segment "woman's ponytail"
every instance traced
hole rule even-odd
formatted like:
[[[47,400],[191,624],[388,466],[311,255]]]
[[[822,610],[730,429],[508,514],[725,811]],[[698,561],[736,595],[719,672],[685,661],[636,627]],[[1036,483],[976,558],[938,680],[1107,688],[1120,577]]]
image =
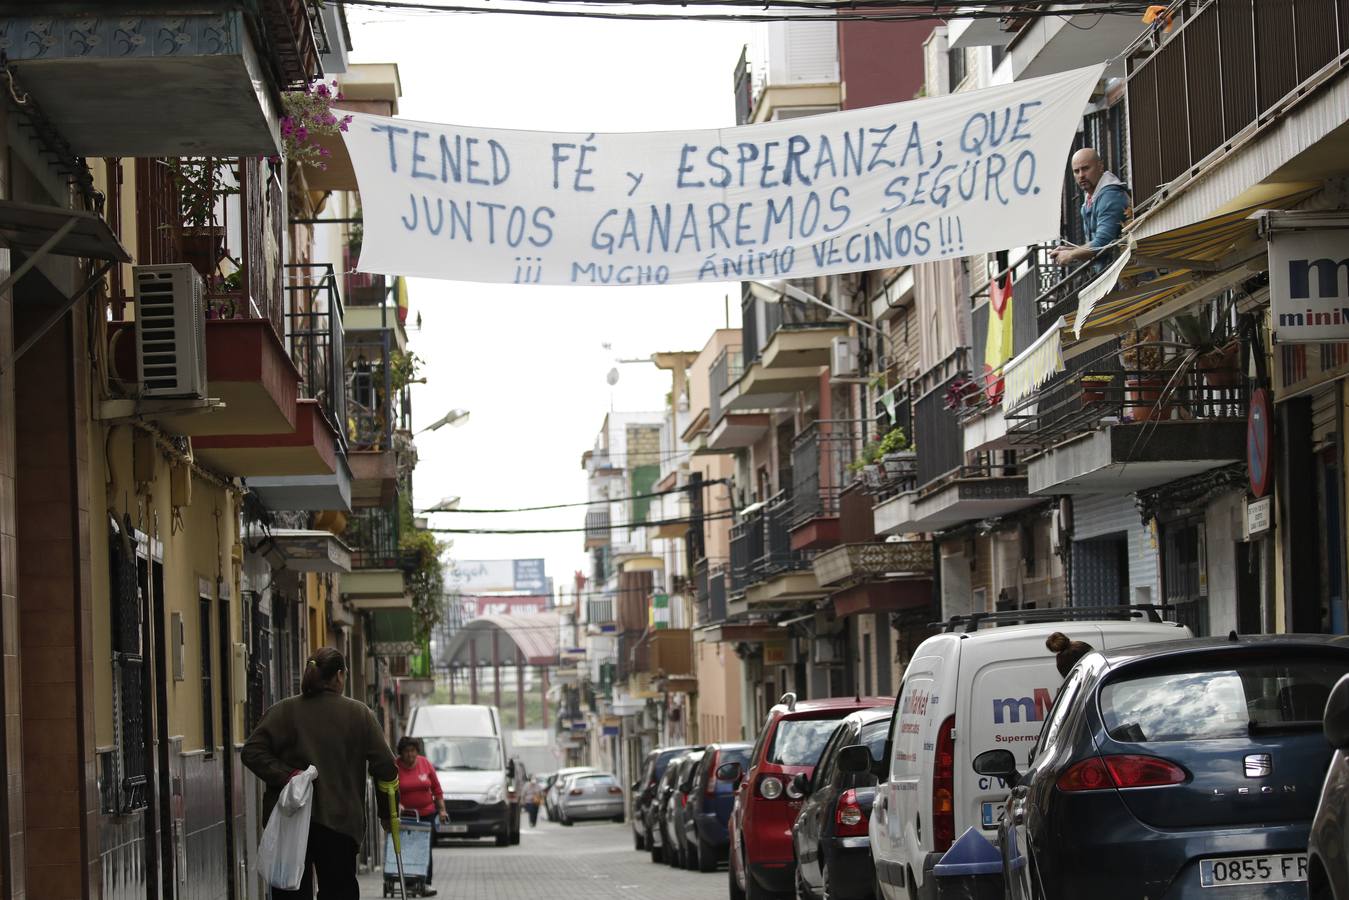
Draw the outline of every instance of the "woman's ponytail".
[[[336,649],[324,646],[307,658],[301,681],[302,696],[307,697],[314,697],[325,691],[336,691],[337,676],[346,669],[344,656]]]

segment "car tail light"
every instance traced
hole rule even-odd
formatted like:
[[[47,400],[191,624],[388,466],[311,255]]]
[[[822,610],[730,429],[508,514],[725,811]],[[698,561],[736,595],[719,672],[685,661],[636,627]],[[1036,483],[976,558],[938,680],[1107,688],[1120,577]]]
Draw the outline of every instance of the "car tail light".
[[[714,796],[717,782],[716,774],[720,764],[720,750],[714,752],[710,766],[707,770],[707,775],[704,788],[704,795],[708,797]]]
[[[868,829],[867,816],[858,804],[856,790],[848,789],[840,796],[835,814],[836,831],[837,835],[842,837],[857,836],[866,836]]]
[[[933,850],[937,852],[946,852],[955,840],[954,804],[954,740],[955,716],[949,716],[942,722],[937,735],[932,791]]]
[[[569,791],[569,795],[575,796],[579,796],[583,794],[582,790],[578,788],[574,788]]]
[[[680,804],[681,808],[687,806],[689,796],[687,792],[680,792]]]
[[[608,794],[622,794],[622,788],[618,786],[614,785],[608,788]]]
[[[1167,786],[1184,782],[1188,776],[1185,770],[1172,762],[1155,757],[1139,755],[1116,755],[1103,757],[1091,757],[1072,766],[1063,773],[1056,782],[1058,788],[1065,792],[1078,792],[1099,790]]]
[[[758,786],[758,793],[764,798],[770,800],[775,800],[781,798],[784,792],[784,786],[782,781],[774,775],[767,775],[760,778]]]

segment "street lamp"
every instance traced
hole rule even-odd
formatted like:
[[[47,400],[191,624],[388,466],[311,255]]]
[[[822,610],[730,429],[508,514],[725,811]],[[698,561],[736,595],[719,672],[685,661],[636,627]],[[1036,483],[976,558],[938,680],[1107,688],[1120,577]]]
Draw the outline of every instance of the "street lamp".
[[[430,431],[434,431],[448,425],[459,425],[468,419],[470,414],[468,410],[460,409],[453,409],[439,420],[416,433],[420,434]]]
[[[425,513],[448,512],[457,510],[460,504],[461,497],[457,496],[449,496],[442,499],[432,506],[426,509],[419,511]]]

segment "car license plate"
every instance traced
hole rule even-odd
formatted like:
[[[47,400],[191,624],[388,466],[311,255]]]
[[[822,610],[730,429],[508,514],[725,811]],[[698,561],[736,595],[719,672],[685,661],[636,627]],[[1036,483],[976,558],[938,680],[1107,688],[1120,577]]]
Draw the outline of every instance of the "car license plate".
[[[982,828],[988,830],[996,830],[1000,819],[1004,809],[1004,803],[983,802],[981,805],[981,820]]]
[[[1281,854],[1263,856],[1251,856],[1201,860],[1200,865],[1201,886],[1206,888],[1234,885],[1307,881],[1307,854]]]
[[[467,833],[468,829],[468,826],[463,824],[448,824],[440,827],[440,829],[446,833],[457,834]]]

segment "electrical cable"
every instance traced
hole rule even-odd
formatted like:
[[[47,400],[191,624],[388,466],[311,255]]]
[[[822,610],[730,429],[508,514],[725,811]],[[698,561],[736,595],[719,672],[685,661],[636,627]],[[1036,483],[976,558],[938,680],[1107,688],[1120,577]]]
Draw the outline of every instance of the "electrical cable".
[[[587,501],[539,506],[495,509],[482,509],[476,508],[468,509],[436,510],[432,509],[420,510],[417,514],[437,513],[491,514],[540,511],[570,508],[596,506],[612,503],[662,497],[688,493],[693,484],[684,487],[648,493],[612,498],[599,498]],[[701,481],[702,486],[707,486],[728,483],[726,478]]]
[[[759,23],[789,21],[838,22],[863,22],[944,21],[948,18],[1001,18],[999,14],[978,12],[963,13],[953,10],[944,16],[933,12],[883,12],[873,13],[829,12],[828,9],[850,9],[858,7],[893,8],[894,3],[887,0],[859,0],[855,3],[827,4],[815,13],[698,13],[608,12],[590,8],[567,10],[533,7],[529,8],[444,6],[427,3],[405,3],[398,0],[332,0],[340,4],[455,14],[509,15],[628,21],[690,21]],[[544,4],[558,2],[639,6],[658,3],[662,5],[749,6],[765,9],[771,8],[773,0],[766,4],[757,0],[731,0],[725,3],[680,2],[676,0],[640,0],[635,4],[622,0],[516,0],[520,2]],[[1034,18],[1062,18],[1079,13],[1138,15],[1141,9],[1132,5],[1126,8],[1075,10],[1033,13]],[[812,9],[804,3],[791,3],[790,7]]]
[[[583,533],[601,531],[610,531],[642,527],[687,524],[702,522],[724,520],[734,518],[734,514],[728,513],[695,518],[690,517],[585,527],[520,529],[457,528],[428,528],[424,530],[434,533],[482,535],[524,535],[566,533]]]
[[[1008,12],[1006,3],[989,0],[985,2],[936,3],[919,0],[517,0],[517,2],[540,5],[649,7],[664,6],[719,8],[747,7],[766,10],[854,10],[860,8],[882,9],[885,14],[915,20],[973,19],[982,18],[1066,18],[1074,15],[1143,14],[1150,4],[1125,0],[1104,3],[1084,1],[1073,5],[1064,4],[1051,9]],[[337,5],[366,7],[424,13],[505,11],[495,7],[462,7],[420,0],[332,0]]]

